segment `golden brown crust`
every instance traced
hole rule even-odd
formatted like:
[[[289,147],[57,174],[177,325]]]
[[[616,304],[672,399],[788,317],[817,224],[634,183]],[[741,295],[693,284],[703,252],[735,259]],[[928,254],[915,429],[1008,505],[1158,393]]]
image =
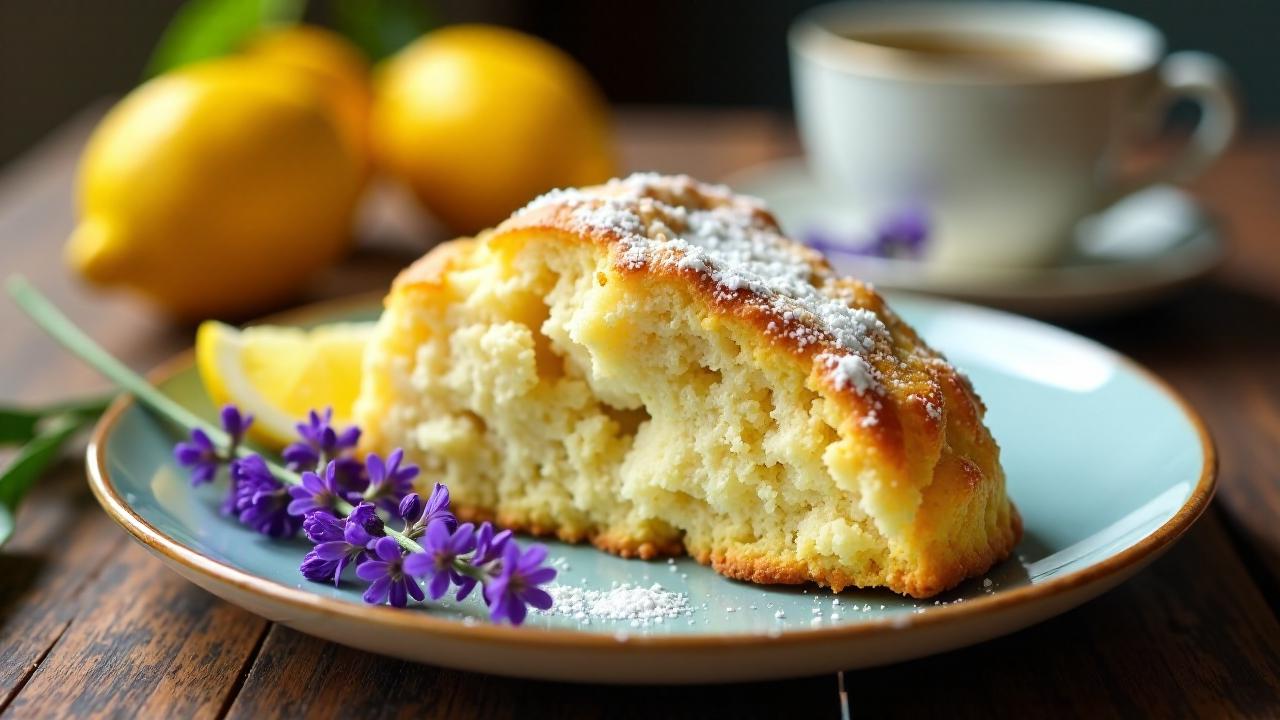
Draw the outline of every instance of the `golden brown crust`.
[[[883,581],[864,582],[850,573],[838,568],[813,568],[799,562],[787,562],[770,557],[719,550],[692,551],[681,542],[657,543],[601,533],[576,532],[563,528],[525,522],[517,515],[495,515],[492,509],[454,505],[455,515],[464,522],[496,521],[500,527],[539,537],[552,537],[567,543],[589,542],[597,548],[623,558],[649,560],[661,557],[689,556],[727,578],[760,584],[796,585],[812,583],[838,593],[848,587],[869,587],[884,584],[896,591],[920,599],[929,598],[960,583],[965,579],[982,575],[1011,554],[1023,535],[1022,519],[1014,506],[1010,505],[1011,525],[1008,531],[993,536],[988,552],[968,555],[954,565],[932,568],[927,572],[903,573],[884,568],[869,568],[869,575],[883,575]]]
[[[467,257],[475,241],[469,238],[460,238],[441,243],[400,272],[393,283],[393,293],[396,289],[414,286],[440,286],[449,272],[453,271],[459,263]]]

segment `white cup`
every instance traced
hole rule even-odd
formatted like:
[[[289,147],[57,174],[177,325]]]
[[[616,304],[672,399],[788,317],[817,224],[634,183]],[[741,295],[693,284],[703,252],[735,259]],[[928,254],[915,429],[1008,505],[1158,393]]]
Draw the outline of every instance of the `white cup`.
[[[924,267],[936,274],[978,274],[989,270],[1049,265],[1068,253],[1075,223],[1127,194],[1156,183],[1185,181],[1201,172],[1221,154],[1235,133],[1238,112],[1229,72],[1217,58],[1198,52],[1165,53],[1164,37],[1152,25],[1130,16],[1086,6],[1051,2],[876,2],[830,4],[807,12],[794,23],[789,36],[797,120],[810,165],[820,181],[870,229],[879,219],[916,207],[928,215],[929,237],[923,248]],[[1124,174],[1120,166],[1137,139],[1158,131],[1173,101],[1182,97],[1200,104],[1201,119],[1184,147],[1138,178]],[[986,63],[885,39],[891,36],[939,39],[1010,54],[1001,62]]]

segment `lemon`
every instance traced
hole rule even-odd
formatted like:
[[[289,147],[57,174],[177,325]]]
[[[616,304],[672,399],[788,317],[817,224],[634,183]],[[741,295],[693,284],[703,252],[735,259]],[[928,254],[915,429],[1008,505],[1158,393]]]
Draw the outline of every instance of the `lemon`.
[[[375,72],[372,129],[375,157],[386,170],[409,186],[423,205],[456,231],[469,233],[495,224],[535,196],[552,188],[597,183],[616,173],[605,101],[585,71],[566,54],[541,40],[511,30],[483,25],[458,25],[429,33],[405,48]]]
[[[256,418],[249,433],[253,439],[274,447],[283,446],[295,437],[294,425],[312,410],[333,409],[335,424],[349,424],[361,381],[363,352],[374,327],[374,323],[345,323],[320,326],[313,329],[262,325],[240,329],[215,321],[206,321],[198,327],[196,342],[196,362],[204,386],[216,405],[233,403]]]
[[[301,71],[316,81],[329,102],[346,139],[360,158],[368,163],[370,156],[368,133],[369,115],[372,98],[368,63],[360,51],[341,35],[317,26],[301,24],[265,30],[251,39],[241,51],[244,57],[260,62],[275,64]]]
[[[154,79],[135,90],[110,111],[91,136],[81,161],[78,192],[80,220],[66,247],[69,264],[89,281],[102,285],[131,287],[179,317],[242,316],[280,303],[296,293],[313,273],[333,263],[346,249],[362,180],[360,164],[346,143],[322,92],[299,71],[238,58],[226,58],[203,63]]]

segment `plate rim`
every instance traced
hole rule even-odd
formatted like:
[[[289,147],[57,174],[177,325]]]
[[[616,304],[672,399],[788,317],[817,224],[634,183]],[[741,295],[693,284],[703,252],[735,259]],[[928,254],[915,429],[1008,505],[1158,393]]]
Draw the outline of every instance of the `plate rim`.
[[[848,625],[791,629],[773,634],[743,632],[678,635],[629,635],[623,643],[612,633],[478,623],[468,624],[386,606],[360,605],[298,589],[215,560],[167,535],[138,514],[118,492],[108,470],[107,441],[126,411],[137,403],[129,393],[120,393],[95,424],[84,455],[90,490],[109,517],[150,550],[216,582],[303,611],[427,635],[443,635],[452,639],[502,645],[512,644],[632,652],[643,647],[662,650],[826,642],[887,635],[974,619],[992,613],[1024,607],[1109,578],[1124,575],[1131,568],[1137,569],[1169,548],[1204,514],[1217,488],[1218,462],[1216,447],[1206,424],[1187,400],[1163,379],[1133,359],[1091,339],[1038,320],[990,308],[915,294],[894,292],[928,304],[949,305],[1026,320],[1084,342],[1130,368],[1174,402],[1197,433],[1204,459],[1194,490],[1172,517],[1132,546],[1103,560],[1040,584],[1032,584],[959,603],[931,608],[928,613],[911,615],[906,622],[895,616]],[[248,322],[305,325],[335,314],[370,306],[382,293],[367,293],[305,305]],[[145,375],[154,384],[161,383],[194,365],[194,348],[188,348],[160,363]]]

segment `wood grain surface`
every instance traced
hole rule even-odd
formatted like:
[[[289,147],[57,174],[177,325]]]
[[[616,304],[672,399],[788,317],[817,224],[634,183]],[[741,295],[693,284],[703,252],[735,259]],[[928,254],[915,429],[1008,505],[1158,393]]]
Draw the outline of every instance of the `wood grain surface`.
[[[1242,142],[1193,189],[1230,231],[1231,253],[1219,273],[1180,297],[1138,314],[1073,328],[1130,354],[1172,382],[1206,418],[1220,449],[1222,485],[1211,512],[1171,552],[1122,587],[1071,613],[1006,638],[928,659],[842,675],[851,716],[1060,717],[1276,717],[1280,711],[1280,440],[1280,135],[1262,133]],[[253,718],[282,717],[840,717],[841,695],[835,675],[772,683],[675,688],[623,688],[520,681],[446,670],[370,655],[296,633],[228,605],[169,572],[104,517],[86,491],[79,455],[72,454],[45,478],[18,516],[18,534],[0,553],[0,717]],[[60,264],[61,245],[72,226],[76,155],[101,109],[91,109],[0,173],[0,275],[24,272],[108,348],[138,369],[148,368],[191,342],[192,328],[172,324],[132,299],[80,287]],[[797,150],[791,125],[768,112],[626,111],[621,118],[624,159],[632,168],[691,173],[708,179]],[[320,279],[302,301],[383,287],[395,271],[441,235],[439,229],[408,209],[403,198],[390,191],[376,196],[362,219],[361,246],[340,270]],[[0,302],[0,398],[34,404],[104,389],[106,383],[48,342],[6,302]]]

